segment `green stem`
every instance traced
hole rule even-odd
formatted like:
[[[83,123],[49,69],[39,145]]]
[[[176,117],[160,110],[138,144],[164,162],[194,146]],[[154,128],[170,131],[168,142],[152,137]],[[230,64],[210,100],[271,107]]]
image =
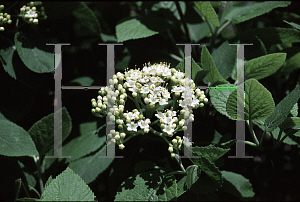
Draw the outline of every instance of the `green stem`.
[[[262,147],[262,145],[266,131],[264,131],[262,135],[259,143],[259,147]]]
[[[250,118],[249,120],[247,120],[249,130],[253,140],[258,148],[259,144],[259,143],[257,138],[253,130],[252,121]]]
[[[179,165],[181,169],[185,174],[186,172],[186,171],[183,165],[182,164],[181,158],[180,157],[179,152],[177,149],[176,153],[178,156],[178,160],[175,156],[176,161]]]
[[[223,29],[229,24],[230,24],[231,20],[226,21],[217,31],[217,35],[216,33],[217,37]]]
[[[33,157],[36,164],[36,169],[37,167],[39,182],[41,195],[43,192],[44,188],[44,184],[42,179],[41,164],[40,160],[40,156],[35,156]]]
[[[186,173],[182,171],[175,171],[165,174],[167,175],[171,175],[175,174],[186,175]]]
[[[258,146],[254,143],[249,141],[245,141],[244,140],[245,144],[251,145],[250,146],[256,147]]]

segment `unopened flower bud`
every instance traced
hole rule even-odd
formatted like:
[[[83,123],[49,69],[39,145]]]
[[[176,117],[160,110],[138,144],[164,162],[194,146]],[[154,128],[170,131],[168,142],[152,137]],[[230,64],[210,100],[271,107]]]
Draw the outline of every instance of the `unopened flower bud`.
[[[115,135],[114,139],[117,140],[121,139],[120,138],[120,135],[118,134],[119,135]]]
[[[175,158],[176,154],[175,156],[175,153],[171,153],[171,158]]]
[[[123,150],[125,147],[123,144],[120,144],[119,147],[119,149]]]
[[[126,134],[124,133],[120,133],[120,136],[123,140],[126,136]]]
[[[134,91],[132,94],[133,97],[136,97],[137,95],[136,91],[135,93]]]
[[[101,111],[99,107],[96,107],[95,109],[97,113],[101,113],[99,112]]]
[[[206,98],[204,98],[204,103],[207,103],[208,101],[208,99]]]
[[[205,104],[201,103],[200,102],[199,107],[203,107],[204,105]]]
[[[169,147],[168,150],[171,154],[173,151],[173,147]]]
[[[177,144],[177,139],[173,139],[172,141],[173,145]]]

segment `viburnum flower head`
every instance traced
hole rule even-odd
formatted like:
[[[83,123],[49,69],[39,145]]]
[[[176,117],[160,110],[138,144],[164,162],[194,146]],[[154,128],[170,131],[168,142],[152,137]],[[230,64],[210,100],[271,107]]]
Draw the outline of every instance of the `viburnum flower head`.
[[[92,99],[92,112],[95,116],[103,118],[110,115],[111,120],[118,124],[116,128],[122,136],[110,133],[110,136],[114,137],[112,141],[118,144],[120,149],[124,149],[123,139],[132,135],[143,134],[150,132],[160,136],[163,134],[169,137],[171,137],[179,131],[187,130],[187,124],[194,121],[193,110],[199,107],[203,107],[208,101],[203,91],[195,88],[195,82],[191,79],[186,79],[184,73],[177,70],[164,63],[156,64],[147,63],[140,69],[126,69],[124,73],[119,72],[109,80],[110,85],[103,87],[99,90],[97,99]],[[188,146],[192,144],[187,138],[183,137],[184,139],[176,140],[176,144],[173,144],[175,150],[179,150],[182,143]],[[129,112],[126,109],[126,102],[128,98],[136,105],[136,109]],[[161,131],[156,131],[152,128],[155,123]],[[153,115],[159,120],[151,122]],[[168,148],[173,155],[171,148]],[[167,106],[172,106],[168,110]],[[183,109],[176,109],[181,107]],[[158,109],[162,107],[164,109]]]

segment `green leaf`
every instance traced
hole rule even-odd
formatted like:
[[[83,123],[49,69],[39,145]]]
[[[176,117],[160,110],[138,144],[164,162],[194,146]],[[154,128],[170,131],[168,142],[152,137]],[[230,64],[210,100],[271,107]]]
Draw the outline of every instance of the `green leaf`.
[[[9,75],[15,79],[17,78],[13,66],[13,60],[12,62],[14,51],[15,53],[16,47],[14,46],[10,46],[10,47],[4,50],[5,49],[1,49],[0,53],[2,65],[4,69]]]
[[[292,2],[288,1],[268,1],[264,2],[257,2],[251,5],[248,5],[240,7],[232,7],[224,11],[222,18],[226,19],[227,20],[231,20],[233,24],[237,24],[251,19],[269,12],[274,9],[278,7],[287,7]]]
[[[284,22],[294,27],[299,30],[300,30],[300,25],[292,22],[288,22],[284,20],[283,19]]]
[[[252,78],[254,78],[258,80],[269,76],[273,74],[282,66],[285,61],[287,53],[272,53],[274,54],[270,54],[253,59],[249,61],[245,64],[245,78],[246,80]]]
[[[20,198],[16,200],[19,201],[26,201],[24,202],[29,201],[40,201],[40,199],[34,198]]]
[[[216,66],[221,76],[226,80],[230,77],[234,67],[235,67],[237,55],[237,47],[233,45],[229,45],[229,43],[230,42],[226,41],[222,43],[211,55]]]
[[[222,186],[223,180],[222,182],[222,177],[221,173],[217,167],[210,161],[205,157],[203,156],[200,158],[192,158],[190,159],[194,164],[199,166],[200,168],[204,173],[201,174],[201,178],[199,178],[199,180],[195,182],[191,188],[192,191],[199,194],[204,194],[211,193]]]
[[[177,181],[177,197],[178,197],[185,193],[186,192],[185,185],[186,180],[187,176],[184,176],[181,180],[180,179],[178,183]],[[171,201],[173,201],[172,199]]]
[[[192,60],[191,65],[192,69],[191,74],[192,72],[192,78],[195,83],[195,84],[199,83],[202,79],[201,71],[203,70],[194,60],[191,56],[190,56],[185,59],[187,60]],[[185,72],[185,63],[183,59],[176,67],[176,69],[182,71],[180,72]]]
[[[100,138],[97,136],[91,133],[88,135],[82,135],[73,139],[65,145],[64,145],[62,150],[63,152],[63,156],[71,156],[71,158],[69,158],[65,161],[68,162],[74,161],[90,153],[95,151],[101,147],[106,141],[106,136],[100,137]]]
[[[193,184],[200,178],[201,172],[200,168],[196,165],[193,165],[189,166],[186,170],[187,174],[186,178],[186,182],[185,183],[187,187],[187,189],[190,189]]]
[[[299,100],[300,96],[300,86],[298,86],[291,92],[282,100],[277,104],[272,114],[265,120],[264,125],[266,126],[266,130],[267,132],[272,131],[280,125],[286,118],[297,101]]]
[[[99,174],[100,174],[107,169],[112,162],[113,162],[114,158],[99,158],[97,157],[101,156],[105,157],[107,148],[106,145],[105,144],[98,152],[91,156],[86,157],[73,161],[69,164],[69,167],[75,172],[88,184],[96,179]],[[86,165],[84,166],[81,165]]]
[[[300,118],[298,117],[287,117],[279,126],[280,129],[283,130],[287,129],[292,128],[294,129],[299,127],[300,125]]]
[[[236,86],[232,84],[228,84],[226,85],[220,85],[215,87],[217,88],[211,88],[209,92],[210,96],[210,100],[216,110],[222,114],[228,117],[229,119],[236,120],[228,114],[226,108],[229,96],[230,96],[233,91],[236,91]]]
[[[249,180],[242,176],[242,175],[232,172],[223,170],[221,172],[224,179],[224,185],[222,186],[222,190],[235,196],[241,199],[243,198],[247,198],[254,197],[255,193],[253,191],[252,185]]]
[[[54,65],[54,51],[54,47],[46,46],[45,42],[47,41],[37,34],[34,33],[30,35],[19,32],[17,32],[14,39],[16,48],[19,55],[24,64],[32,71],[38,73],[42,73],[53,72],[54,70],[58,65],[58,64]],[[46,52],[45,50],[49,51],[52,50],[53,52]]]
[[[95,33],[99,35],[100,39],[101,38],[101,34],[100,36],[101,30],[100,25],[98,20],[93,11],[83,2],[78,2],[79,4],[76,10],[73,11],[73,15],[81,24]]]
[[[256,80],[254,79],[250,79],[245,82],[245,100],[244,99],[244,97],[238,97],[239,101],[239,102],[243,102],[243,99],[245,101],[245,107],[244,118],[246,120],[260,120],[265,118],[271,115],[274,109],[275,104],[271,93],[261,84]],[[232,92],[228,99],[227,106],[226,105],[227,113],[234,118],[236,118],[240,119],[242,117],[237,117],[237,90]],[[238,88],[242,88],[244,87],[240,84]]]
[[[202,23],[193,24],[187,23],[187,25],[191,38],[194,42],[198,42],[202,39],[206,37],[206,36],[210,34],[210,30],[207,23],[205,22],[200,22]],[[183,24],[182,26],[182,30],[184,30]]]
[[[121,184],[118,191],[114,201],[170,201],[171,199],[175,200],[178,196],[177,187],[175,176],[171,175],[164,175],[162,170],[153,170],[152,171],[144,172],[140,174],[130,177]]]
[[[209,71],[206,77],[207,77],[212,86],[223,84],[225,84],[230,83],[224,79],[220,74],[215,65],[211,55],[206,47],[207,46],[203,46],[201,56],[201,63],[203,70],[208,71]]]
[[[152,36],[166,30],[171,28],[171,25],[164,19],[159,18],[141,17],[136,17],[134,18],[121,23],[116,26],[116,34],[118,41],[119,42],[123,42],[128,40],[137,39],[148,37]]]
[[[6,156],[26,156],[39,155],[34,143],[28,133],[21,127],[14,123],[7,120],[0,120],[0,154]]]
[[[71,117],[69,115],[65,107],[61,108],[63,109],[59,109],[62,111],[62,125],[61,125],[54,129],[54,115],[53,113],[45,117],[33,124],[33,125],[29,130],[28,132],[32,138],[35,143],[35,144],[40,155],[46,154],[49,151],[54,148],[54,130],[58,131],[58,130],[62,129],[62,142],[67,138],[71,131],[72,127]]]
[[[196,7],[201,13],[205,18],[205,19],[213,24],[218,27],[220,26],[220,24],[218,18],[218,17],[215,11],[211,5],[209,1],[196,1],[198,2],[194,2]]]
[[[88,186],[80,177],[69,168],[68,168],[50,182],[43,192],[41,199],[43,201],[93,201],[95,200],[95,196],[94,194]]]
[[[203,156],[207,158],[207,159],[213,163],[229,151],[231,149],[225,149],[218,147],[217,147],[213,145],[207,145],[209,146],[201,147],[192,147],[192,152],[194,156]]]

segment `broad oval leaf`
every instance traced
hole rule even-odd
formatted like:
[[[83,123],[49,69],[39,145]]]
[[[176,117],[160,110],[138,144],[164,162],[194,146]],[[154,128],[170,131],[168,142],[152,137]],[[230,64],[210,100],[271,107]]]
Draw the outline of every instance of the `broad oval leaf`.
[[[255,193],[253,191],[252,185],[249,180],[242,176],[242,175],[232,172],[223,170],[222,172],[221,170],[222,176],[225,180],[224,181],[224,185],[222,186],[222,190],[235,196],[239,198],[247,198],[254,197]]]
[[[53,149],[54,145],[55,138],[59,138],[56,136],[54,136],[54,131],[62,130],[62,141],[63,141],[67,138],[71,131],[72,127],[71,117],[69,115],[65,107],[61,108],[60,110],[62,114],[61,125],[58,124],[58,128],[54,128],[54,115],[53,113],[45,117],[33,124],[33,125],[29,130],[28,132],[32,138],[35,143],[40,155],[46,154],[46,153],[52,149]]]
[[[166,20],[158,18],[134,17],[136,18],[134,18],[121,23],[116,26],[116,35],[119,43],[120,42],[121,42],[134,39],[138,39],[152,36],[168,29],[172,27]]]
[[[285,61],[287,53],[273,53],[275,54],[270,54],[253,59],[249,61],[245,64],[245,78],[246,80],[252,78],[254,78],[258,80],[269,76],[273,74],[282,66]]]
[[[213,87],[213,85],[218,85],[230,83],[224,79],[220,74],[216,67],[212,57],[209,52],[205,45],[204,47],[203,45],[201,56],[201,65],[203,69],[203,70],[208,71],[207,78]]]
[[[31,138],[29,134],[21,127],[14,123],[7,120],[0,120],[0,154],[6,156],[26,156],[39,155],[34,143]]]
[[[216,110],[222,114],[228,117],[229,119],[236,120],[227,113],[226,107],[228,100],[228,98],[232,92],[236,90],[236,86],[232,84],[229,84],[225,85],[221,85],[210,89],[209,93],[211,102]]]
[[[44,73],[53,72],[54,70],[58,65],[58,64],[54,65],[54,46],[52,46],[53,53],[49,52],[46,52],[45,49],[50,50],[50,46],[46,47],[45,41],[39,41],[41,37],[36,34],[29,35],[18,32],[17,32],[14,39],[16,48],[19,55],[24,64],[32,71],[38,73]]]
[[[95,196],[94,194],[87,184],[73,171],[69,168],[68,168],[64,171],[54,179],[49,179],[51,180],[47,181],[47,186],[46,186],[41,198],[42,201],[93,201],[95,200]]]
[[[291,92],[282,100],[277,104],[272,114],[265,120],[264,124],[267,132],[272,131],[280,125],[285,119],[295,104],[299,100],[300,96],[300,86],[298,86]]]
[[[195,4],[196,7],[207,20],[208,21],[215,25],[215,26],[219,27],[220,25],[218,17],[214,9],[210,3],[209,1],[199,1],[195,2]]]
[[[107,169],[112,162],[113,162],[114,158],[110,158],[106,157],[107,147],[104,145],[98,152],[91,156],[86,157],[73,161],[69,164],[69,167],[75,172],[88,184],[96,179],[99,174],[100,174]],[[99,144],[101,144],[100,141]],[[100,158],[103,157],[105,158]]]
[[[288,22],[284,20],[283,19],[284,22],[294,27],[299,30],[300,30],[300,25],[292,22]]]
[[[272,95],[265,87],[256,80],[254,79],[250,79],[245,82],[245,107],[244,119],[247,120],[260,120],[265,118],[271,115],[274,109],[275,105]],[[240,120],[241,117],[237,117],[237,91],[233,91],[229,97],[228,100],[226,108],[228,114],[234,118]],[[240,103],[244,101],[244,97],[238,97]],[[244,87],[241,83],[238,88],[240,89]]]

